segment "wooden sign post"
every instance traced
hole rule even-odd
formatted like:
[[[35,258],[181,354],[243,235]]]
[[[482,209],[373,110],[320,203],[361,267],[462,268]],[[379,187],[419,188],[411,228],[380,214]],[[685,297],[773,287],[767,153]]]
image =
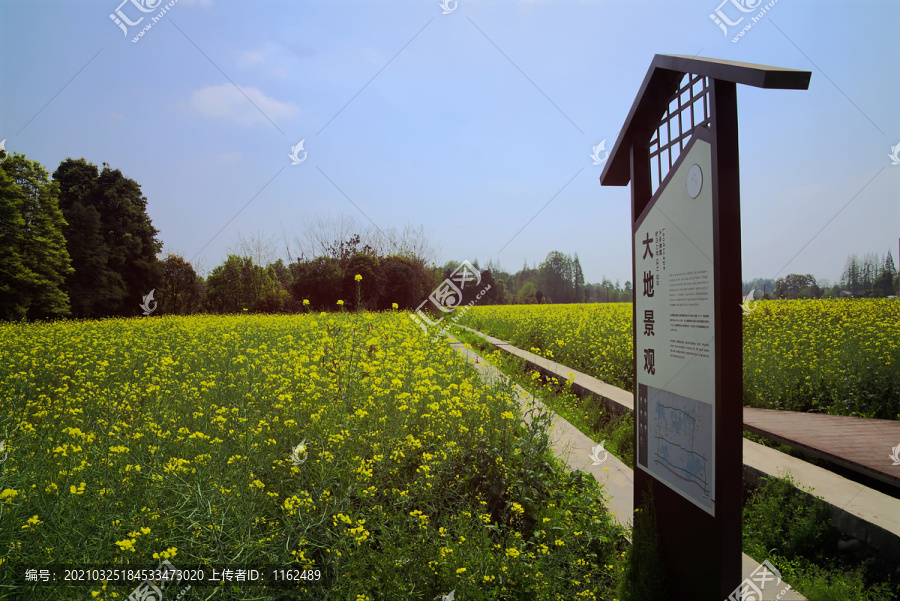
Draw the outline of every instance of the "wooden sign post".
[[[736,84],[779,89],[807,89],[811,72],[690,56],[656,55],[600,177],[601,185],[631,185],[634,304],[635,442],[634,507],[649,507],[655,515],[667,599],[723,601],[741,582],[742,406],[742,347],[740,201]],[[635,562],[651,561],[635,554]]]

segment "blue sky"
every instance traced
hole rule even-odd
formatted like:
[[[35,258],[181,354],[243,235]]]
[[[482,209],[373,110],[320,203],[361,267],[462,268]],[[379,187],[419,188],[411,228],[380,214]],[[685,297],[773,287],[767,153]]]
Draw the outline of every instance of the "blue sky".
[[[683,2],[541,1],[522,2],[459,0],[446,16],[437,0],[302,2],[180,0],[134,43],[130,40],[165,4],[145,15],[135,5],[155,7],[159,0],[54,2],[0,0],[0,139],[53,171],[66,156],[108,163],[140,184],[166,250],[202,259],[208,269],[220,263],[239,232],[296,236],[304,218],[344,212],[387,228],[422,224],[440,246],[442,260],[493,259],[511,272],[540,261],[552,250],[579,254],[588,281],[631,279],[629,189],[599,186],[601,169],[588,155],[602,139],[611,148],[655,53],[688,54],[812,70],[809,91],[739,89],[743,258],[744,279],[802,273],[837,280],[848,253],[897,251],[900,234],[900,169],[888,156],[900,138],[900,47],[896,42],[900,3],[889,1],[858,3],[781,0],[735,44],[709,19],[721,0]],[[125,34],[108,16],[118,10],[132,21],[145,17]],[[303,139],[307,160],[293,166],[288,154]],[[742,14],[730,1],[720,9],[733,20]]]

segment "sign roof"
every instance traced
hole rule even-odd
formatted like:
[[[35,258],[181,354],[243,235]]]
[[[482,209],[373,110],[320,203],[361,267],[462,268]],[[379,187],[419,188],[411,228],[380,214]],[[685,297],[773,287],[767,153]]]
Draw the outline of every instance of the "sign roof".
[[[639,130],[645,132],[648,138],[660,117],[664,113],[672,95],[679,89],[679,84],[685,74],[689,73],[718,80],[768,89],[808,89],[811,72],[772,66],[694,56],[656,54],[653,60],[599,179],[602,185],[626,186],[630,181],[630,158],[629,154],[632,138]]]

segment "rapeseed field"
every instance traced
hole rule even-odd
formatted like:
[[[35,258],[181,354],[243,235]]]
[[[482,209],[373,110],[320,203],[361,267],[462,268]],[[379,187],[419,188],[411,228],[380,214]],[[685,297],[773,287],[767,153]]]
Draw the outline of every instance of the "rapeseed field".
[[[526,425],[510,388],[486,386],[448,344],[431,342],[403,312],[280,316],[200,316],[0,325],[0,599],[127,599],[140,582],[95,581],[75,586],[57,571],[55,582],[24,582],[24,570],[53,564],[156,567],[165,561],[179,569],[236,567],[279,567],[304,576],[291,585],[253,585],[230,578],[165,592],[170,599],[319,599],[612,599],[621,571],[622,534],[601,505],[602,491],[593,478],[564,471],[549,450],[547,419],[538,415]]]
[[[754,310],[743,317],[744,404],[757,407],[894,419],[900,418],[900,302],[896,299],[854,299],[850,300],[805,300],[759,301]],[[589,374],[609,383],[632,391],[634,383],[632,360],[632,305],[628,303],[605,304],[498,306],[477,306],[467,312],[461,323]],[[736,301],[733,310],[740,310]]]

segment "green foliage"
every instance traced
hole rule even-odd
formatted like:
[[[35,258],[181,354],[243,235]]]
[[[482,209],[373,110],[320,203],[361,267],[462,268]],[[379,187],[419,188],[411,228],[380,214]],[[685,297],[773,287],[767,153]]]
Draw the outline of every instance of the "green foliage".
[[[897,284],[895,278],[897,272],[891,250],[883,258],[875,253],[868,253],[861,259],[855,254],[848,256],[840,282],[840,288],[857,297],[865,297],[869,296],[878,297],[890,296],[897,293]]]
[[[28,300],[25,293],[27,282],[23,257],[25,221],[22,211],[23,193],[0,164],[0,319],[7,320],[23,319],[27,311]]]
[[[540,267],[540,288],[547,295],[559,303],[570,303],[575,301],[574,264],[572,258],[559,251],[551,251]]]
[[[163,261],[164,278],[162,287],[159,291],[158,297],[160,306],[160,313],[167,314],[189,315],[198,312],[202,307],[203,281],[195,272],[192,265],[186,261],[181,256],[170,254]]]
[[[800,559],[789,560],[777,556],[774,562],[784,581],[790,583],[792,588],[801,592],[810,601],[884,601],[896,599],[898,590],[888,582],[866,583],[865,568],[846,569],[832,564],[825,567]]]
[[[574,257],[573,266],[573,271],[574,297],[573,302],[584,302],[584,287],[585,281],[580,261],[576,252]]]
[[[641,506],[635,510],[632,545],[626,552],[624,574],[619,582],[618,599],[622,601],[663,601],[669,598],[665,586],[665,574],[662,567],[661,544],[657,530],[652,489],[644,497]]]
[[[789,475],[784,478],[765,478],[765,484],[756,489],[745,505],[743,523],[745,540],[757,554],[776,554],[786,557],[800,556],[821,557],[823,549],[835,547],[837,540],[837,532],[831,525],[826,504],[807,492],[798,489],[798,483]]]
[[[535,302],[535,297],[537,290],[533,282],[527,281],[519,289],[516,299],[520,304],[526,304]]]
[[[63,231],[66,225],[58,201],[59,189],[57,184],[49,180],[49,174],[39,163],[26,159],[23,155],[15,154],[0,166],[0,277],[0,319],[41,319],[69,315],[69,300],[62,288],[66,277],[72,270]]]
[[[102,171],[84,159],[68,159],[63,160],[53,175],[60,188],[60,206],[68,224],[64,232],[74,271],[67,278],[65,288],[72,304],[72,312],[78,317],[128,316],[140,314],[140,298],[163,284],[163,267],[157,256],[163,247],[147,213],[147,201],[136,182],[105,164]]]
[[[64,231],[74,271],[65,281],[65,288],[70,300],[73,315],[77,317],[99,317],[105,315],[109,308],[121,301],[122,277],[108,266],[109,249],[104,239],[100,213],[86,198],[83,203],[78,197],[73,199],[74,193],[66,194],[63,182],[62,206],[68,224]],[[60,176],[59,169],[53,176]],[[81,183],[77,185],[79,189],[85,184]]]
[[[780,572],[783,580],[812,601],[842,601],[848,599],[864,601],[879,601],[898,598],[898,586],[891,584],[889,575],[876,573],[869,562],[849,561],[837,553],[838,532],[831,521],[827,504],[807,490],[800,488],[791,475],[782,478],[766,477],[746,500],[743,515],[743,551],[757,561],[770,560]]]
[[[810,274],[802,275],[794,274],[790,274],[782,278],[778,278],[775,283],[774,297],[778,299],[819,298],[822,292],[817,285],[814,277]]]
[[[883,297],[890,296],[893,292],[894,285],[893,284],[893,276],[889,271],[885,270],[874,280],[872,287],[873,297]]]
[[[351,304],[356,309],[376,309],[379,304],[384,293],[385,284],[378,258],[372,254],[358,253],[349,258],[343,272],[342,281],[342,298],[347,304]],[[362,276],[362,281],[356,282],[356,275]]]
[[[293,297],[299,301],[308,300],[312,308],[318,310],[334,310],[337,301],[342,299],[342,271],[338,260],[325,256],[294,265],[295,279],[292,290]]]
[[[424,270],[413,260],[406,257],[391,255],[381,261],[381,270],[384,281],[384,287],[378,308],[382,310],[390,309],[393,303],[397,304],[399,309],[415,309],[431,288],[431,282]]]
[[[275,312],[279,310],[278,300],[282,299],[281,287],[276,278],[275,272],[254,264],[251,258],[229,255],[224,264],[214,268],[207,280],[207,305],[210,310],[219,313],[232,313],[245,311],[256,312]]]
[[[289,267],[285,265],[283,260],[280,258],[266,267],[274,272],[275,279],[280,282],[281,286],[286,290],[290,290],[291,287],[294,281],[294,277],[293,273]]]

